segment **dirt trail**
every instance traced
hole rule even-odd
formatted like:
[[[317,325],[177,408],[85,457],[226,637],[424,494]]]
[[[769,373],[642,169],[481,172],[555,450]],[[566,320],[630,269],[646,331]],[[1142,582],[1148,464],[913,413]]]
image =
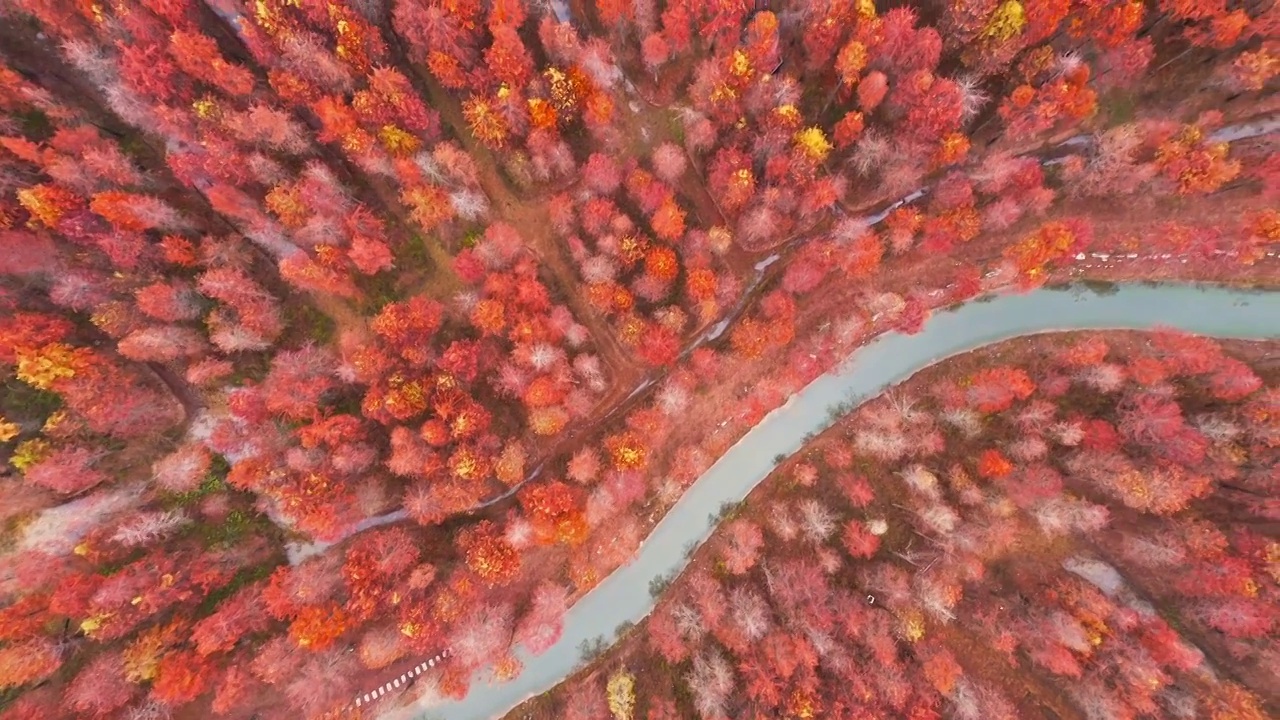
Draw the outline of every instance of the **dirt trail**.
[[[204,401],[193,392],[190,385],[169,368],[159,362],[147,362],[146,365],[170,391],[183,407],[185,417],[183,425],[184,434],[186,429],[205,406]]]

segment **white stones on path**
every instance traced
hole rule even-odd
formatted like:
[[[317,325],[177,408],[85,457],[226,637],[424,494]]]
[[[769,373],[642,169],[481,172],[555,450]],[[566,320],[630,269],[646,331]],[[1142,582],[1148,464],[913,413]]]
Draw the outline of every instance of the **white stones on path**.
[[[434,667],[449,655],[449,650],[445,649],[435,656],[424,661],[397,677],[386,682],[376,689],[357,696],[353,704],[358,707],[375,701],[394,689],[398,689],[409,684],[411,680],[419,676],[426,670]]]

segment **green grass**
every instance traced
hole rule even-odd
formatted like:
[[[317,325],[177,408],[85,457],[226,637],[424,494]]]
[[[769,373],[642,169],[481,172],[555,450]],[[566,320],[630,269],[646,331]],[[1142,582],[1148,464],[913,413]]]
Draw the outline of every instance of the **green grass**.
[[[145,555],[145,550],[138,548],[114,562],[105,563],[97,567],[96,571],[100,576],[109,577],[119,572]]]
[[[19,123],[21,130],[20,134],[33,141],[38,142],[46,140],[54,134],[55,128],[45,113],[37,109],[32,109],[27,111],[14,113]]]
[[[292,318],[296,328],[309,339],[314,341],[319,345],[327,345],[334,339],[336,332],[336,323],[328,316],[313,305],[300,303],[293,313]]]
[[[269,563],[240,570],[227,585],[216,589],[204,598],[196,611],[197,617],[204,617],[212,613],[219,604],[244,587],[267,577],[274,571],[278,564]]]
[[[670,134],[676,143],[683,145],[685,141],[685,130],[677,112],[673,110],[669,114],[668,118]]]
[[[188,492],[175,494],[168,496],[166,504],[172,507],[188,507],[211,494],[227,489],[225,479],[230,467],[226,460],[220,455],[214,455],[209,471],[198,487]]]
[[[39,389],[20,381],[12,380],[4,385],[3,400],[0,400],[0,410],[11,419],[38,419],[42,421],[62,407],[63,403],[61,396],[53,392]]]
[[[200,534],[207,547],[214,548],[231,548],[237,544],[254,530],[263,531],[268,531],[270,523],[261,515],[234,509],[221,524],[210,524],[202,526]]]
[[[430,255],[427,245],[427,240],[418,233],[409,232],[407,240],[400,245],[394,252],[397,268],[423,267],[430,263]]]
[[[1108,125],[1118,125],[1132,122],[1135,117],[1136,104],[1132,93],[1120,90],[1116,90],[1106,94],[1102,100],[1101,106],[1103,115]]]
[[[362,287],[363,297],[360,303],[362,312],[366,314],[374,314],[387,305],[401,299],[400,294],[396,287],[396,279],[392,273],[383,272],[365,280],[361,283]]]

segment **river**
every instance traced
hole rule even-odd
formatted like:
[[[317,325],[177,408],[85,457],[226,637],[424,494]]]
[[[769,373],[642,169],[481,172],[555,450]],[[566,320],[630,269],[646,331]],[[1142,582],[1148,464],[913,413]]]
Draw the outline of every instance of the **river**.
[[[806,437],[830,425],[829,409],[849,398],[871,398],[932,364],[985,345],[1024,335],[1071,329],[1146,329],[1161,326],[1220,337],[1263,339],[1280,337],[1280,292],[1246,291],[1207,286],[1122,284],[1109,291],[1045,289],[975,301],[931,316],[919,334],[884,333],[858,350],[832,372],[819,377],[762,420],[695,482],[650,534],[631,563],[618,569],[567,611],[562,638],[544,654],[534,657],[518,648],[515,656],[526,666],[518,678],[497,686],[477,679],[466,699],[426,707],[410,706],[385,710],[382,720],[481,720],[498,717],[529,697],[545,692],[571,674],[580,662],[578,645],[599,635],[611,640],[620,623],[641,621],[655,605],[647,590],[651,579],[679,572],[687,563],[686,547],[704,542],[713,528],[707,520],[725,503],[740,501],[775,468],[775,457],[790,455],[802,447]]]

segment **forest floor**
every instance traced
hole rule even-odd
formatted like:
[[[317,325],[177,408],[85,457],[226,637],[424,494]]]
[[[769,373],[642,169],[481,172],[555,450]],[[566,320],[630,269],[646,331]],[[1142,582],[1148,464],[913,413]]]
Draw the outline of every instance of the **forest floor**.
[[[1178,618],[1162,581],[1117,554],[1102,549],[1112,540],[1150,520],[1103,498],[1090,498],[1113,509],[1113,521],[1099,537],[1023,535],[1014,547],[1015,551],[986,566],[992,591],[1016,592],[1015,575],[1037,575],[1075,555],[1099,557],[1118,569],[1128,586],[1169,620],[1183,637],[1203,652],[1208,665],[1217,676],[1248,686],[1275,710],[1280,704],[1273,682],[1254,667],[1241,667],[1230,660],[1215,631],[1196,621]],[[1085,720],[1085,714],[1069,700],[1066,686],[1036,671],[1026,659],[1012,662],[964,627],[929,620],[925,632],[953,652],[967,675],[999,689],[1017,706],[1019,717],[1029,720]],[[563,712],[564,689],[585,681],[603,678],[622,666],[635,677],[637,698],[668,696],[674,686],[679,700],[683,669],[666,662],[649,647],[645,618],[638,625],[619,628],[617,640],[601,654],[584,658],[584,664],[554,688],[527,701],[505,715],[504,720],[558,720]],[[1145,333],[1132,331],[1074,331],[1021,337],[957,356],[919,372],[889,391],[900,397],[921,397],[929,386],[945,379],[964,378],[994,363],[1019,366],[1053,354],[1058,349],[1089,336],[1102,336],[1112,348],[1123,351],[1147,343]],[[876,497],[864,510],[867,518],[884,518],[890,525],[875,559],[891,561],[909,573],[918,571],[932,550],[912,528],[904,485],[879,464],[860,459],[854,469],[870,481]],[[771,500],[795,496],[797,465],[820,455],[831,446],[847,444],[859,420],[852,413],[841,418],[780,464],[735,508],[722,508],[720,520],[745,518],[767,528]],[[1280,347],[1273,341],[1218,340],[1227,354],[1251,364],[1268,386],[1280,382]],[[714,534],[691,555],[689,564],[656,595],[658,604],[669,600],[686,580],[701,571],[723,577],[719,534]],[[929,459],[929,466],[941,468],[973,459],[981,449],[1013,438],[985,433],[971,441],[948,443],[945,452]],[[839,506],[838,484],[821,480],[816,491],[808,490],[805,496]],[[832,581],[841,586],[853,580],[847,564]],[[768,540],[761,551],[764,558],[772,557]],[[1114,422],[1114,416],[1096,416]]]

